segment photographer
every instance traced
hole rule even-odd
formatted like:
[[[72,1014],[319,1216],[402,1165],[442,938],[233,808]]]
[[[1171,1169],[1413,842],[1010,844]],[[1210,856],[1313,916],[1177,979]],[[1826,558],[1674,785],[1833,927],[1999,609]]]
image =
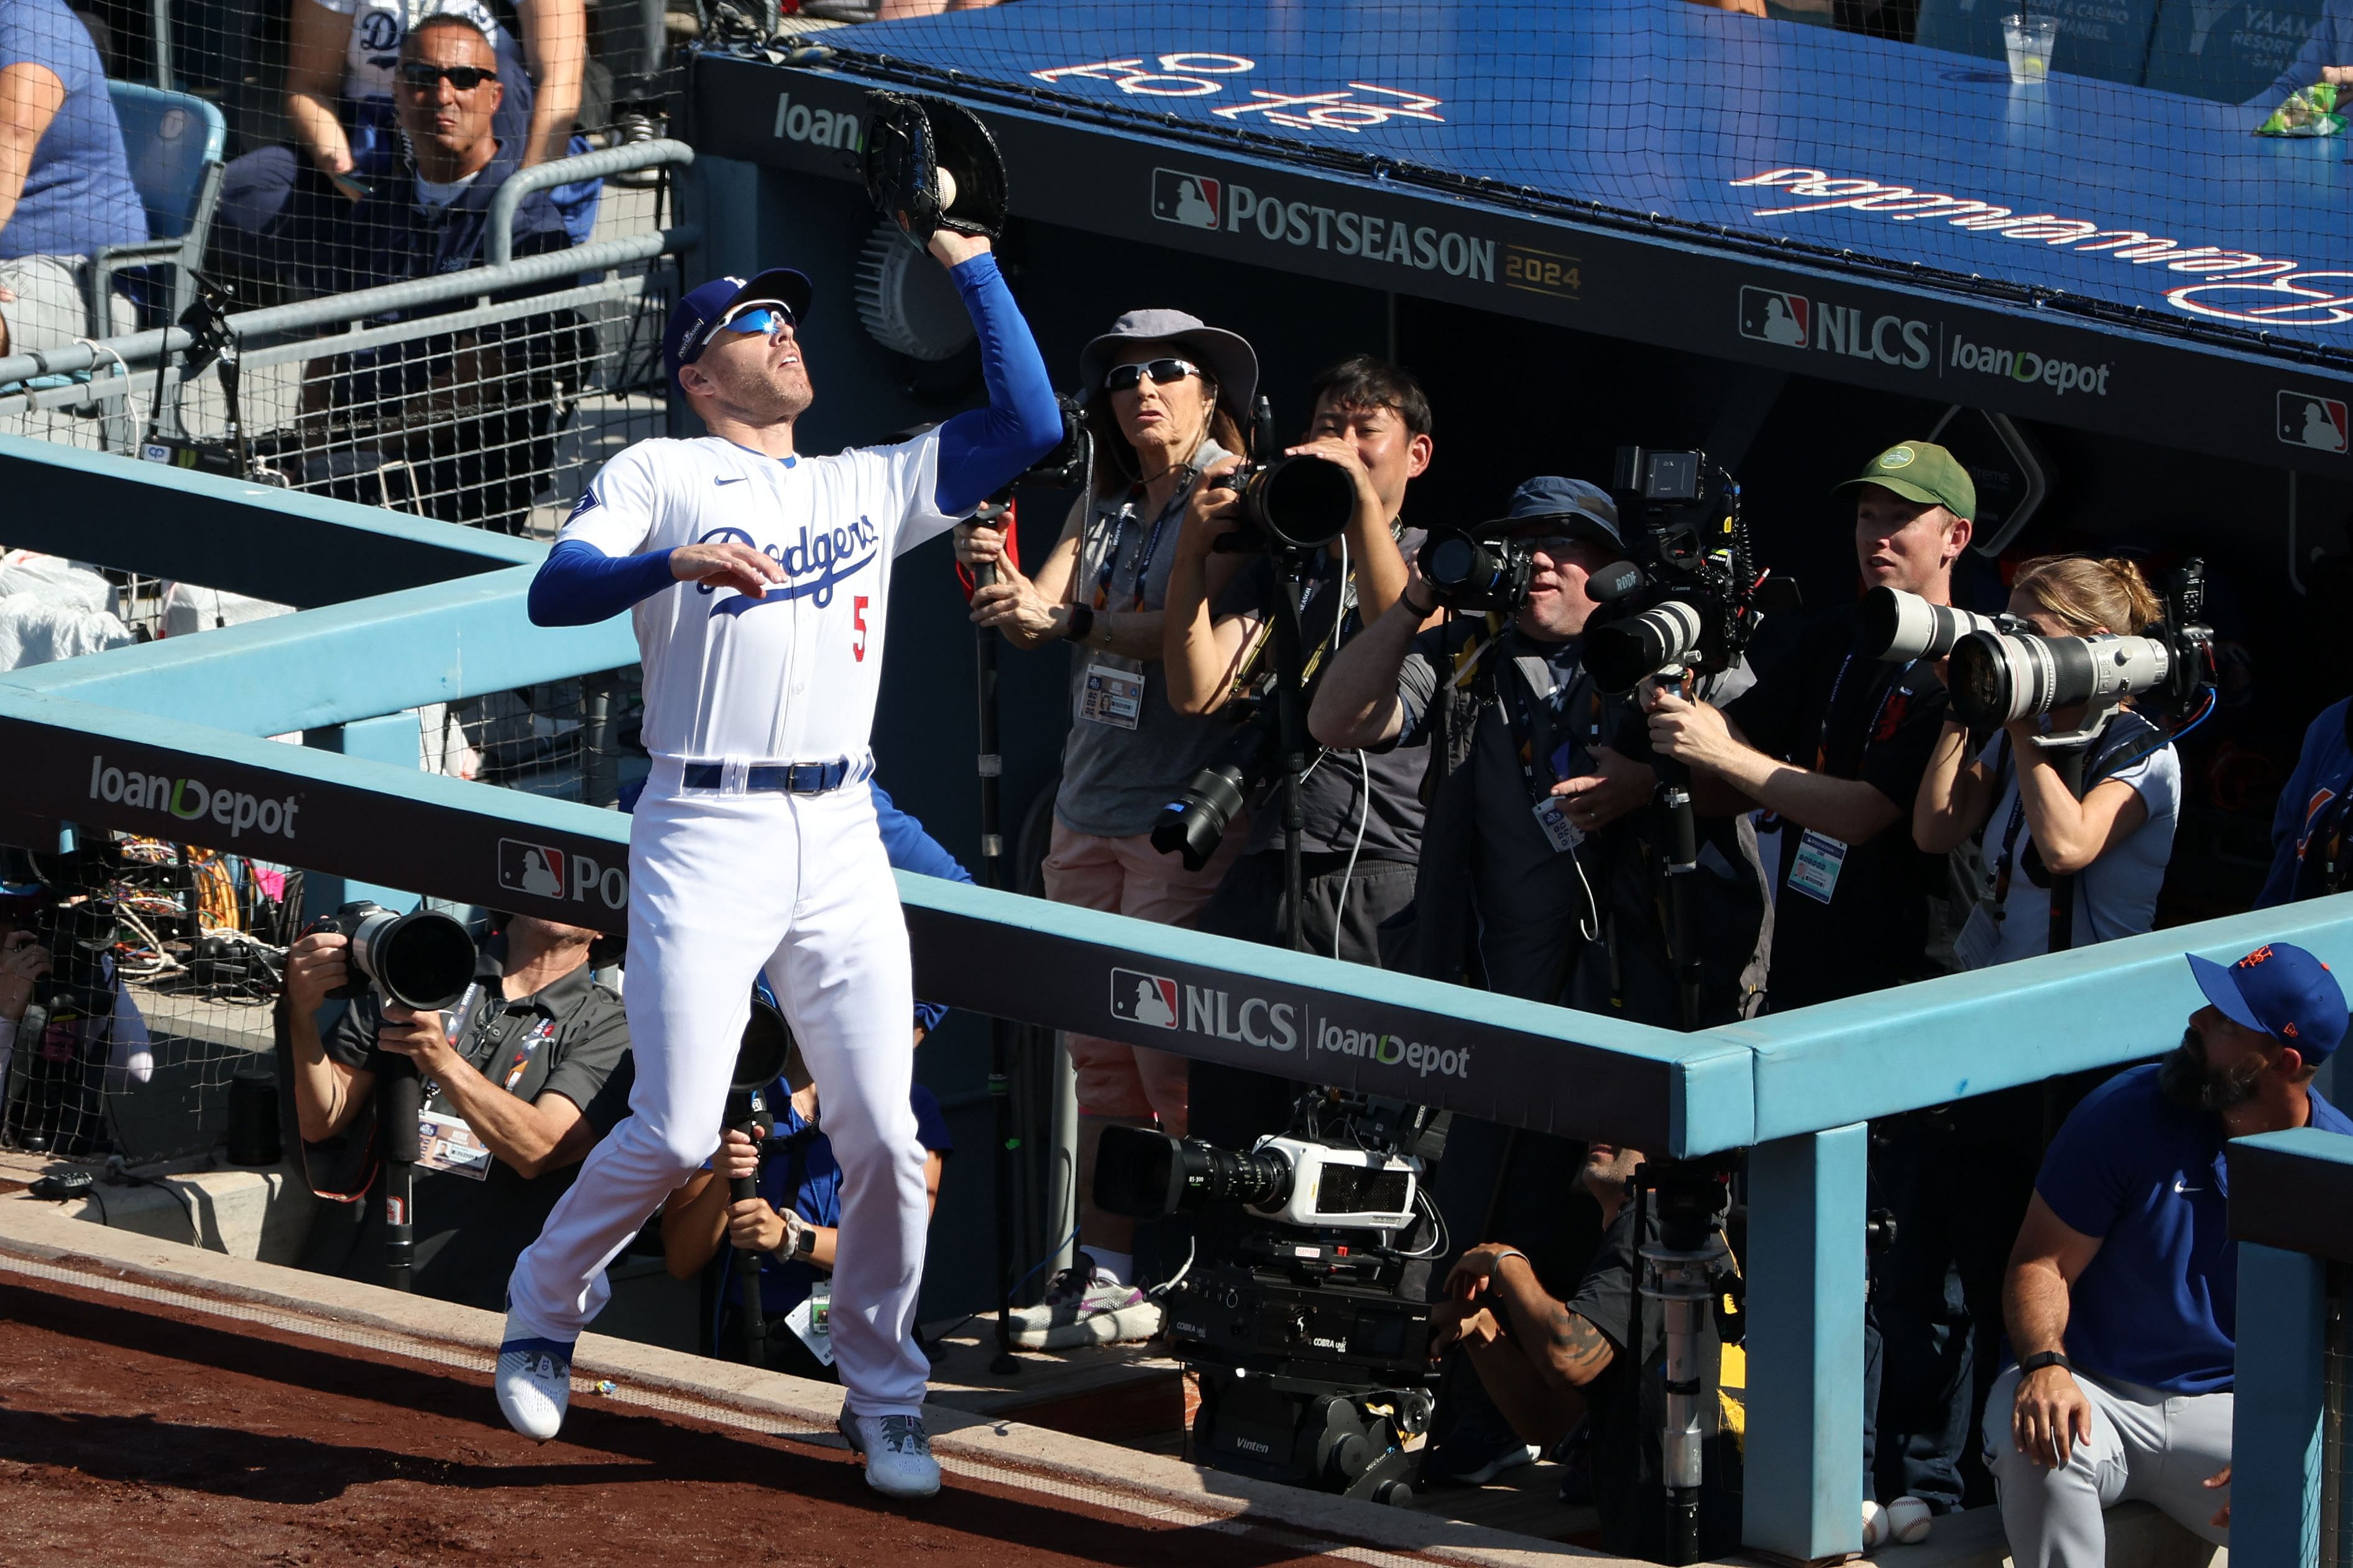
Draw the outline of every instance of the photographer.
[[[2126,706],[2114,710],[2083,752],[2080,782],[2072,786],[2038,735],[2073,732],[2086,717],[2082,703],[2007,724],[1968,762],[1968,725],[1948,711],[1915,801],[1914,838],[1921,851],[1942,855],[1983,834],[1983,886],[1955,947],[1962,967],[1975,969],[2050,952],[2057,921],[2067,921],[2060,948],[2080,946],[2149,931],[2170,851],[2181,791],[2180,761],[2162,731]],[[2025,563],[2014,577],[2009,612],[2048,638],[2140,634],[2162,617],[2164,610],[2133,562],[2051,555]]]
[[[1673,963],[1653,891],[1646,807],[1655,782],[1642,718],[1630,698],[1605,698],[1581,663],[1581,639],[1597,606],[1585,589],[1590,574],[1626,558],[1615,506],[1599,486],[1546,476],[1515,490],[1507,515],[1482,531],[1531,559],[1526,593],[1512,617],[1459,616],[1424,633],[1434,606],[1417,602],[1419,584],[1337,653],[1313,701],[1309,725],[1318,743],[1337,749],[1436,745],[1426,786],[1430,807],[1413,908],[1382,932],[1389,967],[1527,998],[1679,1027]],[[1747,906],[1752,942],[1762,900],[1731,823],[1704,823],[1701,864],[1711,910]],[[1704,1022],[1736,1016],[1746,955],[1733,931],[1717,929],[1696,943],[1706,964]],[[1746,686],[1745,670],[1715,679],[1719,695]]]
[[[80,1156],[110,1152],[102,1106],[104,1093],[151,1080],[153,1063],[151,1035],[110,955],[91,949],[102,933],[111,947],[111,914],[97,919],[95,906],[40,881],[0,881],[0,1140],[26,1152]],[[57,931],[69,960],[63,966],[42,934],[45,927]]]
[[[1314,380],[1308,438],[1285,454],[1318,457],[1343,467],[1354,482],[1358,501],[1345,532],[1316,557],[1303,585],[1302,621],[1310,682],[1341,646],[1395,605],[1408,581],[1407,555],[1419,552],[1424,535],[1398,521],[1407,484],[1427,468],[1432,453],[1430,410],[1420,385],[1401,369],[1362,354],[1328,368]],[[1356,751],[1319,752],[1303,780],[1303,931],[1307,950],[1358,963],[1378,963],[1376,928],[1411,900],[1422,822],[1418,754]],[[1272,604],[1285,584],[1271,557],[1258,555],[1230,592],[1247,606],[1213,617],[1206,594],[1218,541],[1244,527],[1236,491],[1206,487],[1193,497],[1172,570],[1164,630],[1164,657],[1172,706],[1184,713],[1212,714],[1226,710],[1264,661]],[[1198,919],[1201,930],[1271,944],[1282,944],[1283,835],[1277,780],[1252,800],[1249,843]]]
[[[1594,1500],[1600,1517],[1601,1546],[1609,1553],[1662,1557],[1666,1550],[1663,1447],[1666,1346],[1662,1312],[1643,1310],[1640,1370],[1630,1368],[1622,1358],[1636,1305],[1638,1249],[1662,1242],[1655,1211],[1637,1237],[1629,1185],[1645,1156],[1639,1151],[1597,1142],[1588,1146],[1576,1184],[1601,1208],[1602,1239],[1564,1303],[1546,1289],[1526,1254],[1508,1244],[1488,1243],[1464,1252],[1446,1280],[1446,1299],[1431,1310],[1432,1360],[1460,1344],[1485,1393],[1525,1444],[1547,1450],[1584,1425],[1590,1436]],[[1702,1312],[1699,1351],[1704,1428],[1700,1546],[1709,1558],[1738,1549],[1740,1506],[1737,1445],[1723,1441],[1717,1424],[1719,1346],[1713,1312]]]
[[[516,1257],[535,1236],[592,1144],[624,1110],[615,1076],[629,1047],[621,999],[590,978],[588,931],[518,914],[505,922],[503,953],[484,952],[478,965],[480,1001],[459,1019],[379,1004],[372,990],[353,999],[322,1040],[317,1020],[323,1003],[350,979],[349,939],[334,931],[311,931],[290,949],[284,1004],[298,1124],[314,1173],[331,1163],[352,1180],[313,1183],[333,1194],[364,1193],[322,1210],[304,1249],[302,1267],[373,1283],[385,1279],[383,1167],[377,1160],[372,1090],[393,1058],[406,1058],[426,1081],[421,1108],[432,1129],[431,1146],[415,1172],[415,1291],[495,1311]]]
[[[997,567],[997,581],[976,590],[970,616],[1026,648],[1062,640],[1080,646],[1071,664],[1072,713],[1043,879],[1049,899],[1164,923],[1188,922],[1215,890],[1248,835],[1240,821],[1198,872],[1154,849],[1148,836],[1164,809],[1229,738],[1230,724],[1173,708],[1161,666],[1165,608],[1186,508],[1207,471],[1240,452],[1257,381],[1257,357],[1246,341],[1175,310],[1130,311],[1082,350],[1080,370],[1086,419],[1098,456],[1093,493],[1082,499],[1034,578],[1004,557],[1000,532],[977,527],[958,533],[958,560]],[[1049,1312],[1064,1324],[1145,1304],[1133,1281],[1134,1221],[1098,1211],[1092,1200],[1095,1147],[1106,1123],[1153,1124],[1179,1136],[1187,1131],[1187,1068],[1182,1057],[1074,1033],[1067,1037],[1082,1118],[1077,1179],[1084,1253],[1048,1291]],[[1219,605],[1242,558],[1227,554],[1208,565],[1208,595]]]

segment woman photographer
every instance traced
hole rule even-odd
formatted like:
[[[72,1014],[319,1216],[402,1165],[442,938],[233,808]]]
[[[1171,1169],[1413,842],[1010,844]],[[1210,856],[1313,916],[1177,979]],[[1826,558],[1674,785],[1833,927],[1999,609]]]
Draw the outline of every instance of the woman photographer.
[[[1245,340],[1173,310],[1131,310],[1082,351],[1079,375],[1095,452],[1092,493],[1081,499],[1034,577],[1004,558],[1001,532],[980,527],[959,531],[958,559],[996,568],[996,580],[973,595],[972,619],[1027,648],[1059,640],[1080,645],[1071,663],[1072,726],[1066,745],[1043,885],[1049,899],[1164,923],[1187,922],[1214,892],[1248,831],[1238,820],[1217,855],[1197,872],[1153,848],[1148,836],[1163,812],[1232,734],[1229,718],[1182,714],[1170,705],[1162,665],[1164,604],[1188,500],[1209,469],[1240,454],[1257,380],[1256,355]],[[1081,1111],[1078,1185],[1085,1253],[1055,1286],[1026,1338],[1144,1302],[1133,1281],[1134,1222],[1098,1212],[1092,1204],[1094,1150],[1104,1124],[1155,1125],[1176,1136],[1187,1131],[1186,1058],[1092,1037],[1068,1037]],[[1232,580],[1242,556],[1214,557],[1208,593],[1214,605]]]
[[[2169,856],[2180,796],[2179,759],[2160,729],[2126,705],[2114,711],[2084,751],[2080,784],[2073,789],[2058,766],[2062,755],[2035,743],[2039,734],[2070,732],[2082,725],[2085,708],[2077,705],[2008,724],[1970,759],[1968,729],[1958,718],[1948,716],[1915,801],[1914,837],[1920,849],[1934,854],[1951,851],[1973,835],[1983,835],[1979,897],[1955,945],[1962,967],[1974,969],[2052,952],[2055,885],[2068,919],[2063,949],[2148,931]],[[2049,555],[2025,563],[2014,578],[2010,611],[2048,638],[2140,634],[2162,616],[2162,606],[2133,562]]]

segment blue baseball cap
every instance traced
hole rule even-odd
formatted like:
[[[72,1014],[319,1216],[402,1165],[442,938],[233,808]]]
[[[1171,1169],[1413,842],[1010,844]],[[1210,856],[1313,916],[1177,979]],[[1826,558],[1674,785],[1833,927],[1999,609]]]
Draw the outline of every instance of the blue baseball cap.
[[[1623,546],[1616,509],[1607,491],[1591,482],[1555,476],[1540,476],[1525,481],[1514,491],[1505,516],[1486,525],[1489,531],[1501,533],[1535,521],[1562,520],[1579,524],[1567,531],[1622,552]]]
[[[2307,1062],[2317,1064],[2331,1056],[2348,1029],[2348,1004],[2341,987],[2327,965],[2305,949],[2284,942],[2260,947],[2227,967],[2190,953],[2186,955],[2200,988],[2211,1004],[2235,1023],[2297,1049]]]
[[[712,331],[742,305],[766,300],[784,305],[797,321],[805,318],[814,289],[807,277],[797,270],[779,268],[764,270],[747,281],[733,276],[709,280],[683,296],[670,314],[663,346],[666,371],[675,387],[680,367],[693,363],[707,345]]]

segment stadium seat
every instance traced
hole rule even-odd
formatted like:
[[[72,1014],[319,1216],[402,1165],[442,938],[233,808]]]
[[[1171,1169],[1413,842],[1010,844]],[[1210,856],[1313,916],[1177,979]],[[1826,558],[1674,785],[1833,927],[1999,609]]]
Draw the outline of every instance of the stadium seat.
[[[2092,0],[2054,0],[2051,5],[2031,7],[2037,15],[2054,17],[2058,26],[2052,66],[2054,70],[2137,86],[2143,83],[2161,0],[2123,0],[2121,5],[2096,4]],[[1923,0],[1915,38],[1919,45],[1982,58],[2008,69],[2001,18],[2022,8],[2008,0]],[[2213,8],[2200,0],[2199,9]]]
[[[2214,0],[2161,0],[2145,82],[2147,87],[2231,103],[2243,102],[2263,92],[2295,60],[2323,9],[2323,0],[2268,0],[2259,9]]]
[[[109,84],[133,181],[144,205],[151,239],[143,244],[109,247],[93,256],[90,331],[94,338],[112,335],[106,303],[121,273],[169,267],[173,275],[168,294],[152,284],[144,291],[149,312],[173,321],[195,298],[195,271],[203,264],[207,237],[224,172],[225,122],[217,106],[193,95],[119,80]]]

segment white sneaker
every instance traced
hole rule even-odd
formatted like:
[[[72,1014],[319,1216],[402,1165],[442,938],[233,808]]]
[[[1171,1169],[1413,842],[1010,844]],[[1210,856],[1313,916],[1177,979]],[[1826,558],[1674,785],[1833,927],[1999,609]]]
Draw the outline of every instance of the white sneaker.
[[[516,1431],[539,1442],[549,1441],[559,1432],[569,1403],[572,1344],[519,1333],[512,1314],[498,1354],[494,1382],[499,1408]]]
[[[871,1488],[890,1497],[929,1498],[941,1489],[941,1472],[919,1415],[856,1416],[845,1409],[837,1425],[853,1450],[865,1457],[865,1479]]]
[[[1058,1275],[1042,1304],[1012,1311],[1011,1342],[1023,1349],[1060,1349],[1087,1343],[1106,1343],[1149,1339],[1160,1331],[1162,1309],[1136,1287],[1120,1281],[1094,1266],[1092,1258],[1082,1253],[1077,1264]]]

